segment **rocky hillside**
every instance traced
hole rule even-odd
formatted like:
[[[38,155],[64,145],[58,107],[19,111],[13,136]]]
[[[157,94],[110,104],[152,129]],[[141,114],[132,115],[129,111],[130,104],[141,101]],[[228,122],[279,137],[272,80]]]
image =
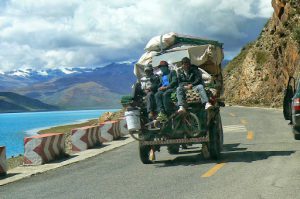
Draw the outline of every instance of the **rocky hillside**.
[[[289,76],[300,77],[300,0],[272,0],[272,5],[274,9],[274,13],[272,17],[265,26],[257,40],[250,43],[242,49],[239,55],[228,64],[224,72],[225,91],[224,95],[227,103],[246,105],[267,106],[276,107],[281,106],[283,98],[283,93],[287,83]]]

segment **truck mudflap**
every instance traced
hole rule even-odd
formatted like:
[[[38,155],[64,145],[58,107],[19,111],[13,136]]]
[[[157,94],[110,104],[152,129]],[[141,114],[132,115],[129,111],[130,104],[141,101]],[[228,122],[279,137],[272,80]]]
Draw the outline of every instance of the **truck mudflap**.
[[[190,138],[174,139],[162,140],[144,141],[140,141],[140,144],[144,146],[153,145],[163,145],[180,144],[191,144],[202,143],[209,142],[209,138],[207,137],[200,137],[196,138]]]

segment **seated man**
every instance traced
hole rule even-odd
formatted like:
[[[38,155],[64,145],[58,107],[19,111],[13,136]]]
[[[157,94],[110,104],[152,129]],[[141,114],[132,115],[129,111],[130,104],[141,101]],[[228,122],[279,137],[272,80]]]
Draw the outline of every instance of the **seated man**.
[[[154,74],[153,71],[152,65],[150,64],[148,64],[144,69],[146,76],[141,78],[141,88],[146,96],[147,107],[147,111],[149,118],[149,119],[153,119],[156,109],[156,104],[154,95],[157,91],[158,88],[160,84],[160,80],[159,76]]]
[[[177,89],[177,97],[179,108],[178,112],[185,112],[186,101],[185,96],[185,91],[190,89],[194,89],[195,90],[199,93],[201,100],[202,103],[205,104],[205,109],[209,109],[213,106],[208,102],[208,98],[205,90],[203,85],[204,85],[202,78],[202,72],[195,66],[191,65],[190,60],[189,58],[185,57],[182,60],[182,69],[178,70],[178,80],[179,86]]]
[[[155,95],[156,102],[157,106],[157,109],[159,113],[157,119],[161,121],[166,121],[167,119],[167,115],[165,114],[170,114],[172,111],[172,107],[171,96],[172,92],[174,92],[178,84],[176,71],[170,70],[166,61],[161,61],[159,65],[159,69],[161,70],[162,74],[161,81],[161,85],[158,89],[158,91]]]

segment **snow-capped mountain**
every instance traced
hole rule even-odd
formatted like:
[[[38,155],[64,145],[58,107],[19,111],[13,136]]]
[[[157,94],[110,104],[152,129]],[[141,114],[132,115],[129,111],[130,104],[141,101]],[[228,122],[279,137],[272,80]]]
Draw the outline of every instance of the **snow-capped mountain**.
[[[46,103],[66,108],[70,108],[115,107],[120,105],[119,101],[121,95],[125,95],[131,93],[131,86],[136,80],[136,79],[133,73],[133,67],[134,63],[123,62],[121,63],[112,63],[103,67],[95,68],[65,68],[40,70],[26,69],[22,69],[6,72],[4,74],[0,74],[0,91],[13,92],[40,100]]]
[[[85,68],[59,68],[57,69],[46,69],[42,70],[24,69],[20,69],[7,72],[1,72],[0,70],[0,74],[6,76],[24,78],[29,78],[37,79],[38,76],[40,78],[45,77],[50,78],[57,77],[61,77],[63,76],[72,74],[77,73],[91,72],[95,69]]]
[[[10,91],[11,89],[20,88],[34,84],[39,83],[44,83],[50,81],[54,81],[61,78],[70,77],[82,74],[83,75],[95,72],[96,71],[100,71],[103,69],[105,72],[107,67],[111,67],[113,65],[120,65],[133,66],[134,63],[130,62],[124,63],[113,63],[100,68],[82,68],[84,67],[76,68],[67,68],[45,69],[41,70],[27,69],[21,69],[4,72],[0,71],[0,91]],[[113,71],[116,67],[108,69]]]

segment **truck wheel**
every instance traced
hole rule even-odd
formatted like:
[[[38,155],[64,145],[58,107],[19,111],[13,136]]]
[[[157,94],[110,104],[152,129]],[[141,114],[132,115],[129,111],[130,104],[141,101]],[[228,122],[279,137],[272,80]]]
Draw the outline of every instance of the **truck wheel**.
[[[204,159],[209,159],[210,158],[210,154],[208,148],[208,144],[207,143],[203,143],[202,145],[202,149],[201,152],[202,150],[201,154]]]
[[[210,156],[212,159],[217,160],[220,158],[221,154],[222,147],[223,143],[223,132],[221,120],[220,114],[218,113],[217,115],[211,123],[209,127],[209,150]]]
[[[169,154],[178,154],[179,150],[179,147],[181,146],[177,145],[171,145],[167,146],[167,147]]]
[[[150,152],[151,148],[152,147],[148,146],[139,145],[139,152],[140,160],[141,160],[143,164],[151,164],[154,162],[149,159],[150,157]]]
[[[221,151],[220,149],[221,152],[223,150],[224,140],[223,128],[222,123],[221,117],[219,114],[219,125],[220,135],[219,133],[220,137],[220,145],[221,149],[220,147]]]
[[[300,134],[294,134],[294,139],[296,140],[300,140]]]

